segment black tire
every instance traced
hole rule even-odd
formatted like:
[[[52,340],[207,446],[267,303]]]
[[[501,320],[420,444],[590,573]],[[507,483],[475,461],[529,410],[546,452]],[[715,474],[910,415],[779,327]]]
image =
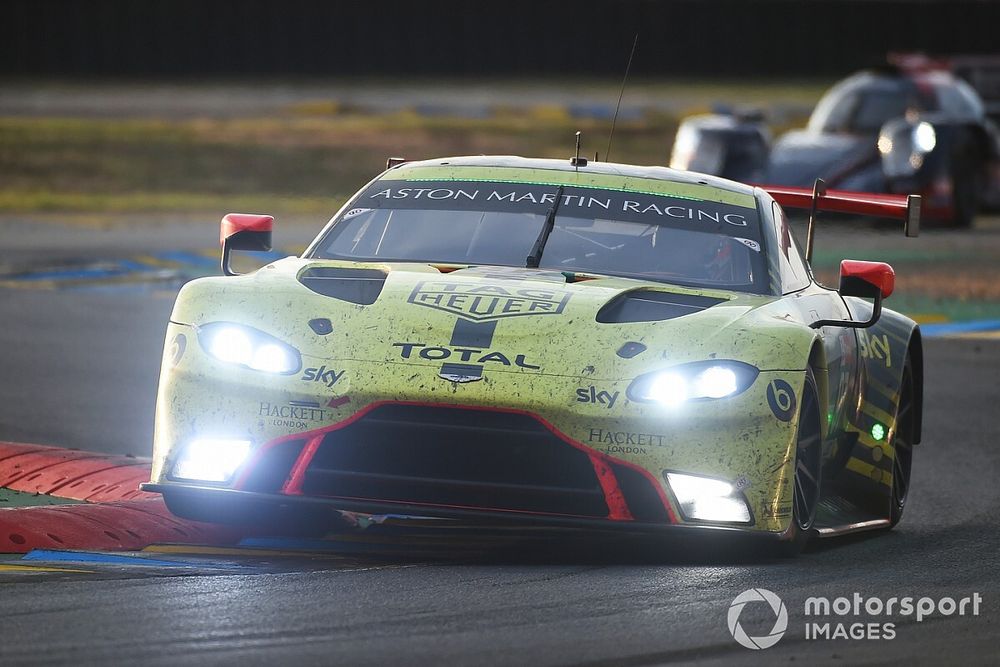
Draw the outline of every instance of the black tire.
[[[821,495],[822,446],[821,413],[819,402],[819,395],[813,371],[809,368],[800,402],[793,490],[793,509],[789,530],[780,547],[780,554],[786,556],[793,556],[801,552],[811,536]]]
[[[965,159],[957,163],[951,177],[953,204],[953,212],[952,225],[957,228],[970,228],[979,209],[980,185],[980,170],[972,163]]]
[[[890,527],[895,526],[901,519],[910,488],[913,447],[913,439],[916,423],[915,395],[911,362],[908,354],[904,366],[892,437],[893,459],[893,472],[890,514]]]

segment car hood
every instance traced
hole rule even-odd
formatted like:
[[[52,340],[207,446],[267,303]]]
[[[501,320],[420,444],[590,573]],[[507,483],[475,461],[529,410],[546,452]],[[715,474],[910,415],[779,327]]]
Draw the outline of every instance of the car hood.
[[[706,359],[736,359],[757,365],[762,370],[802,366],[801,346],[814,334],[797,322],[784,300],[776,297],[691,288],[623,278],[604,277],[570,280],[560,272],[504,267],[469,267],[443,272],[431,265],[408,263],[373,264],[287,258],[244,277],[196,279],[181,288],[171,321],[196,326],[218,321],[235,322],[257,328],[297,347],[308,365],[328,360],[413,364],[444,372],[447,365],[479,367],[483,373],[531,373],[611,379],[630,378],[655,367]]]
[[[855,171],[878,161],[879,157],[874,136],[822,133],[799,130],[787,133],[778,140],[772,149],[766,183],[777,185],[811,187],[817,178],[823,178],[829,186],[836,187],[838,181],[842,180]]]

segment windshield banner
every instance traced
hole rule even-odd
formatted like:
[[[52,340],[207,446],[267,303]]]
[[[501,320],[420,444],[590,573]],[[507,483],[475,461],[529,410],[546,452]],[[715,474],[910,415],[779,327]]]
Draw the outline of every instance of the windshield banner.
[[[558,216],[564,218],[605,219],[666,226],[760,240],[755,210],[729,204],[650,194],[565,186],[560,197]],[[551,185],[452,181],[428,182],[378,181],[353,202],[356,206],[343,215],[344,220],[365,209],[457,210],[545,214],[554,205],[559,188]]]

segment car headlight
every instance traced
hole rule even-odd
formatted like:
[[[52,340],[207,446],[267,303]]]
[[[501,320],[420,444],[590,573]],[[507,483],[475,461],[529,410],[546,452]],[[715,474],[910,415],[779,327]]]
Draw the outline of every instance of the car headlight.
[[[914,176],[924,164],[928,155],[934,151],[938,144],[936,130],[932,123],[925,121],[912,121],[905,118],[898,118],[887,122],[881,129],[877,143],[877,147],[881,155],[883,170],[886,176],[893,178],[908,178]]]
[[[665,471],[664,475],[676,499],[685,518],[698,521],[725,523],[739,523],[748,524],[752,522],[751,514],[743,495],[728,482],[707,477]]]
[[[745,391],[754,381],[759,373],[758,368],[743,362],[726,360],[724,361],[696,362],[646,374],[635,379],[627,390],[627,396],[631,401],[657,403],[668,406],[677,406],[687,401],[725,398]]]
[[[172,471],[172,477],[179,479],[213,482],[226,482],[230,480],[249,455],[252,443],[248,440],[236,439],[201,438],[193,440],[184,448]]]
[[[301,368],[301,356],[298,350],[270,335],[248,326],[224,322],[215,322],[198,327],[198,338],[204,350],[211,356],[220,361],[239,365],[258,371],[281,374],[293,374]]]

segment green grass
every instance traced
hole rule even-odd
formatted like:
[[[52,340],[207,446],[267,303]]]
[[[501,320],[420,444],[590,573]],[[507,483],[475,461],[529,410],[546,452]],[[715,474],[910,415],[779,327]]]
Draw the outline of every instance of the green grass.
[[[610,120],[572,117],[564,107],[534,103],[557,92],[563,99],[606,100],[608,109],[618,97],[618,80],[573,80],[417,81],[300,82],[297,98],[276,114],[250,108],[243,111],[256,117],[227,117],[223,108],[209,118],[161,118],[156,107],[148,106],[143,117],[59,117],[44,110],[33,116],[0,117],[0,213],[212,213],[241,209],[287,214],[327,214],[382,169],[389,155],[415,159],[468,154],[508,154],[543,157],[570,157],[576,130],[583,131],[583,152],[588,158],[606,149]],[[629,112],[618,121],[612,155],[615,161],[647,165],[666,165],[679,118],[704,111],[717,101],[774,109],[779,124],[802,124],[801,111],[815,103],[829,81],[727,81],[647,80],[633,78],[626,91],[625,109],[647,108],[640,118]],[[392,91],[393,86],[420,87],[431,104],[440,96],[460,94],[470,85],[488,88],[493,102],[482,118],[423,115],[405,110],[376,114],[338,101],[331,90]],[[150,84],[96,82],[83,86],[52,81],[8,82],[15,95],[20,88],[41,89],[72,100],[75,92],[109,96],[108,114],[114,114],[114,99],[141,100]],[[199,85],[180,86],[177,95],[199,95]],[[216,95],[232,82],[205,82]],[[258,85],[288,87],[288,82],[262,82]]]
[[[330,215],[343,204],[347,197],[317,197],[247,194],[221,194],[190,192],[139,192],[117,193],[87,192],[59,192],[48,190],[23,190],[0,187],[0,211],[19,213],[80,213],[116,215],[126,213],[192,213],[240,211],[262,212],[274,209],[290,215]]]
[[[65,212],[221,211],[237,208],[278,213],[332,213],[336,206],[381,170],[390,154],[415,159],[464,154],[514,154],[547,157],[567,157],[572,153],[574,131],[583,130],[588,156],[603,143],[610,125],[606,121],[572,119],[562,109],[542,107],[526,113],[501,113],[486,119],[427,117],[405,112],[379,116],[355,114],[309,115],[294,113],[270,118],[197,120],[148,120],[37,118],[0,118],[0,210],[8,213]],[[615,160],[643,164],[666,164],[676,125],[674,118],[652,115],[618,124],[614,149]]]
[[[53,505],[76,504],[82,503],[82,501],[60,498],[53,496],[43,494],[18,491],[5,488],[0,488],[0,509],[9,508]]]

